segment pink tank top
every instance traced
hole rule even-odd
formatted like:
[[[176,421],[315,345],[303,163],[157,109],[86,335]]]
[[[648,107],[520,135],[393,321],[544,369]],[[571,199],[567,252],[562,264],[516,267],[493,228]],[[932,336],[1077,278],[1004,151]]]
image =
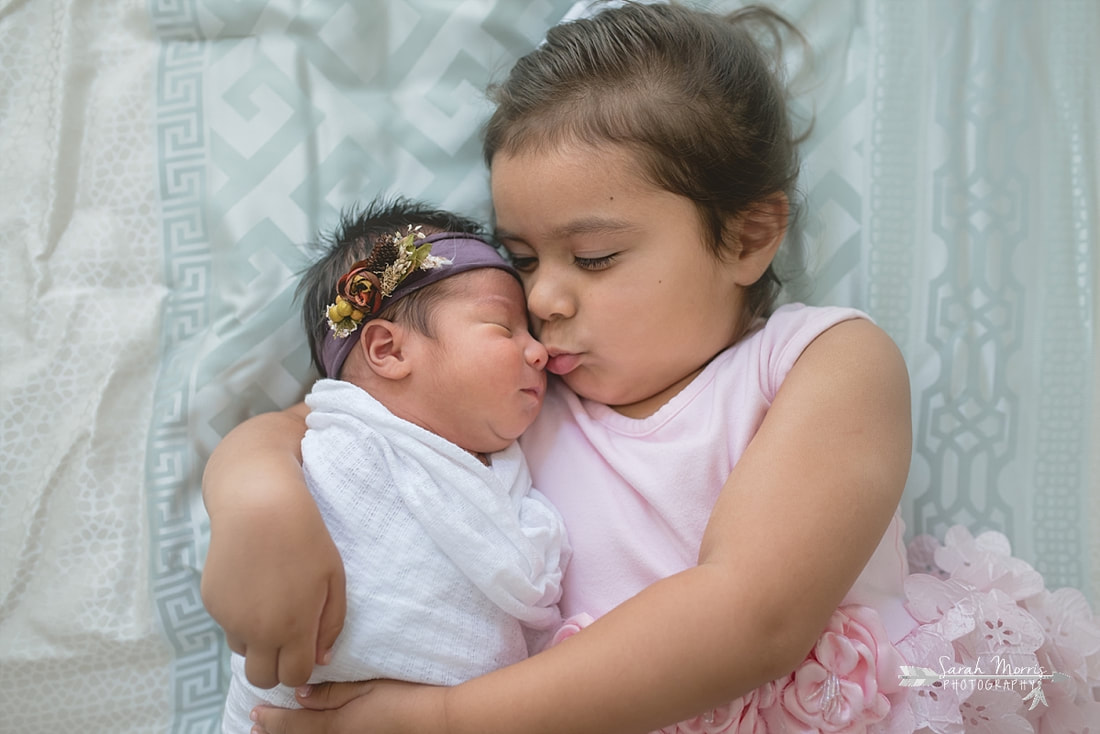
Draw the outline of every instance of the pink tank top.
[[[536,485],[564,515],[574,555],[566,574],[561,609],[564,617],[584,612],[597,618],[655,581],[695,565],[704,529],[723,484],[759,427],[782,382],[801,352],[823,331],[844,320],[868,317],[852,309],[808,307],[796,304],[781,307],[751,334],[715,357],[691,383],[653,415],[643,419],[627,418],[606,406],[579,398],[554,378],[541,416],[521,440]],[[904,577],[908,572],[901,519],[896,515],[876,551],[844,601],[878,609],[892,641],[901,638],[915,623],[902,606]]]

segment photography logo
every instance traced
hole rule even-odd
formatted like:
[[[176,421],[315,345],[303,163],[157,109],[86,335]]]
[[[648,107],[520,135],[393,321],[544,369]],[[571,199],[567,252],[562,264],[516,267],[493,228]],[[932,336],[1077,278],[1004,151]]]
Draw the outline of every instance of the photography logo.
[[[945,666],[941,659],[941,673],[927,667],[905,665],[900,667],[899,682],[902,687],[927,687],[937,684],[973,690],[1017,690],[1023,693],[1023,702],[1030,702],[1029,710],[1033,710],[1039,705],[1048,706],[1042,687],[1044,682],[1058,683],[1069,680],[1069,675],[1059,672],[1047,673],[1039,666],[1014,667],[995,657],[995,673],[985,674],[977,667]]]

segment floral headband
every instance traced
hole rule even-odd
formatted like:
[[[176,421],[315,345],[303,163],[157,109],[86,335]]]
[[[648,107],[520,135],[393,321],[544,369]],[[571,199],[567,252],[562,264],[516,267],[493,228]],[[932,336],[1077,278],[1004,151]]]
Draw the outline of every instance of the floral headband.
[[[321,348],[321,362],[325,377],[337,378],[341,367],[358,340],[360,324],[377,316],[384,307],[413,292],[448,277],[479,268],[495,268],[504,270],[519,280],[519,276],[495,248],[477,236],[458,232],[443,232],[425,236],[418,226],[410,226],[404,234],[396,232],[383,238],[374,246],[369,257],[353,264],[337,283],[335,301],[326,308],[324,315],[329,327]]]
[[[347,338],[362,322],[380,311],[384,299],[391,296],[397,287],[412,273],[420,269],[429,270],[451,262],[443,258],[431,255],[432,243],[417,244],[417,240],[425,238],[420,226],[410,226],[406,235],[396,232],[385,237],[375,245],[369,257],[355,263],[338,281],[335,302],[329,305],[326,312],[330,329],[336,338]],[[381,266],[379,274],[373,271]]]

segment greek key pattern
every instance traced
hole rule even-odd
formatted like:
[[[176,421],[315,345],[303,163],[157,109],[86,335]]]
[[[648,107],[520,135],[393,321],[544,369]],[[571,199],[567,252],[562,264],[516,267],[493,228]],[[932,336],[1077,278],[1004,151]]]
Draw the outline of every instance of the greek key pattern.
[[[851,55],[848,49],[810,37],[814,50],[813,73],[818,76],[813,99],[795,97],[795,119],[813,119],[812,135],[803,146],[804,165],[801,185],[806,191],[806,231],[808,283],[793,280],[792,299],[817,303],[848,303],[867,310],[871,306],[862,297],[866,289],[863,264],[866,239],[866,203],[862,192],[866,186],[864,151],[867,145],[867,64],[864,58]],[[859,22],[851,8],[837,7],[845,24]],[[796,90],[800,74],[794,73]]]
[[[189,424],[192,399],[190,384],[196,346],[209,326],[212,280],[209,232],[204,211],[207,189],[208,148],[203,116],[203,79],[208,57],[200,36],[194,0],[150,1],[147,7],[161,42],[156,70],[155,127],[158,168],[158,194],[168,293],[164,308],[162,344],[162,371],[158,380],[147,452],[147,477],[153,599],[164,634],[175,653],[172,665],[173,732],[216,732],[224,699],[224,639],[202,605],[199,590],[202,551],[206,546],[205,517],[199,497],[201,466],[196,457]]]
[[[224,636],[203,610],[197,584],[210,529],[199,498],[201,467],[221,437],[248,416],[298,401],[314,377],[293,295],[298,273],[309,263],[302,245],[333,224],[341,208],[375,195],[397,192],[488,218],[488,181],[480,160],[479,126],[488,108],[482,93],[490,79],[535,44],[571,3],[561,0],[536,3],[486,2],[443,14],[432,0],[389,3],[383,13],[374,1],[320,0],[304,5],[285,0],[150,0],[148,7],[163,42],[157,70],[158,179],[166,263],[171,294],[166,306],[164,357],[148,460],[156,605],[166,634],[174,649],[175,732],[212,731],[217,727],[227,685]]]

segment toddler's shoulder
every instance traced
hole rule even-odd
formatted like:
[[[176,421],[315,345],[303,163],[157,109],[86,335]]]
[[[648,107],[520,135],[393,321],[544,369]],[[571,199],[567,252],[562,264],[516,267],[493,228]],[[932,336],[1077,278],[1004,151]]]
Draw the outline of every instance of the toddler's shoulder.
[[[858,319],[868,321],[872,320],[867,314],[855,308],[831,306],[811,306],[799,303],[781,305],[768,317],[759,322],[757,333],[766,341],[777,344],[782,344],[803,339],[812,339],[832,327],[843,322]]]
[[[877,330],[867,315],[857,309],[827,306],[818,307],[795,303],[781,306],[766,319],[760,321],[753,332],[745,340],[745,348],[750,354],[764,382],[764,393],[773,396],[790,371],[808,347],[823,334],[838,325],[847,322],[860,322]]]

